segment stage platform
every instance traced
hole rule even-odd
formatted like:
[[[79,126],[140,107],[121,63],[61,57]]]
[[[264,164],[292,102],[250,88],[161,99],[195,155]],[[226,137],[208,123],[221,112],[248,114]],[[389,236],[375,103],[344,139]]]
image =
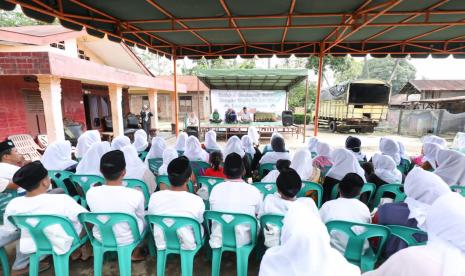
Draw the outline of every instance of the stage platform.
[[[294,135],[298,138],[303,131],[303,127],[296,125],[287,126],[283,126],[281,121],[275,122],[262,122],[240,123],[235,124],[219,123],[212,123],[208,121],[202,121],[200,125],[200,133],[201,137],[204,137],[205,133],[210,130],[214,130],[217,134],[218,138],[224,137],[226,140],[230,137],[235,135],[240,136],[247,134],[248,128],[249,126],[253,126],[257,129],[260,134],[260,139],[269,139],[272,133],[276,131],[282,134],[289,134]]]

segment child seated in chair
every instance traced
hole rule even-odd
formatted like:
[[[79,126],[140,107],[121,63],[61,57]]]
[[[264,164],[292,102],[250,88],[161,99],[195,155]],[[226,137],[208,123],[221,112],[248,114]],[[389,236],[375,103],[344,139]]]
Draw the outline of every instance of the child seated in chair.
[[[280,173],[276,180],[277,192],[269,195],[265,198],[259,213],[259,217],[266,214],[272,214],[285,215],[291,205],[297,202],[308,205],[313,212],[318,216],[319,216],[318,210],[314,202],[311,198],[304,197],[300,198],[296,198],[297,193],[302,189],[302,181],[298,173],[293,168],[286,168],[280,172]],[[272,225],[265,225],[265,246],[270,247],[279,245],[280,230]]]
[[[36,245],[32,238],[28,232],[21,232],[9,221],[8,217],[16,215],[29,215],[36,214],[59,215],[66,217],[71,221],[77,234],[81,234],[82,226],[77,218],[79,214],[88,211],[66,194],[51,194],[47,192],[51,183],[47,171],[40,161],[36,161],[25,165],[19,169],[13,176],[13,182],[22,188],[26,190],[26,195],[15,198],[9,202],[6,208],[4,216],[4,226],[0,230],[0,248],[20,238],[20,241],[16,251],[16,259],[12,268],[12,275],[22,275],[28,273],[29,254],[36,252]],[[54,229],[55,235],[66,235],[61,227],[58,229]],[[71,245],[62,244],[58,241],[63,249]],[[39,267],[40,271],[45,268],[42,264]]]
[[[203,223],[203,216],[205,209],[204,201],[198,196],[189,192],[187,186],[192,174],[192,170],[189,161],[186,157],[182,156],[171,161],[167,168],[168,176],[171,186],[169,190],[160,191],[152,194],[149,203],[148,214],[156,215],[177,216],[193,218],[201,224]],[[178,234],[180,239],[182,249],[188,250],[192,250],[196,248],[195,239],[192,230],[185,227],[180,229]],[[166,248],[166,243],[163,234],[159,228],[155,226],[154,231],[155,240],[158,250]],[[203,235],[203,227],[202,232]]]
[[[336,199],[325,202],[319,212],[323,223],[335,220],[340,220],[361,223],[370,223],[371,221],[370,212],[367,206],[357,198],[360,194],[365,181],[356,173],[347,173],[339,183],[339,187],[340,197]],[[344,253],[348,239],[344,234],[335,231],[331,233],[331,245],[342,253]],[[368,243],[364,246],[368,249]],[[361,228],[360,230],[361,234],[363,231]]]
[[[225,178],[226,178],[223,171],[223,166],[222,168],[221,164],[223,161],[223,156],[221,151],[215,151],[209,154],[209,162],[211,167],[206,169],[204,173],[204,176],[212,177]]]
[[[123,179],[126,173],[126,164],[123,152],[119,150],[114,150],[106,153],[102,156],[100,163],[100,170],[106,181],[105,185],[92,187],[86,194],[87,203],[91,211],[97,213],[113,212],[124,213],[132,215],[137,221],[139,232],[141,233],[145,230],[144,209],[144,196],[141,191],[123,186]],[[131,244],[134,240],[130,229],[128,223],[121,223],[114,226],[114,231],[118,245],[124,245]],[[142,261],[144,257],[141,252],[140,248],[136,248],[131,259],[137,261]],[[101,234],[95,226],[92,233],[97,240],[101,241]]]

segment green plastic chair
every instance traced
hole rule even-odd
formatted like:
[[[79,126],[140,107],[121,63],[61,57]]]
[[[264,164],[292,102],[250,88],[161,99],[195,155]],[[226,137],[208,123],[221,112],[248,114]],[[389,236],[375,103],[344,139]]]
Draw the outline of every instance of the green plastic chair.
[[[208,194],[209,196],[214,186],[225,181],[223,178],[211,177],[204,176],[200,176],[196,178],[199,188],[204,186],[207,188]],[[204,202],[206,210],[209,210],[210,208],[209,200],[204,200]]]
[[[462,186],[454,185],[450,187],[452,191],[457,192],[463,196],[465,196],[465,186]]]
[[[131,215],[123,213],[81,213],[78,217],[81,223],[84,227],[93,247],[94,263],[94,275],[98,276],[102,275],[103,267],[103,258],[105,252],[117,252],[119,268],[119,275],[124,276],[131,276],[131,257],[133,251],[143,239],[147,233],[145,231],[140,235],[136,218]],[[133,239],[132,243],[125,245],[118,245],[115,235],[112,228],[119,223],[128,223]],[[100,232],[102,240],[100,241],[94,238],[92,231],[92,226],[98,228]]]
[[[152,172],[154,175],[158,175],[158,171],[159,169],[163,164],[163,159],[161,158],[150,158],[152,159],[148,159],[148,162],[149,168]]]
[[[265,214],[260,217],[260,226],[261,224],[263,235],[267,225],[274,225],[278,227],[279,227],[280,231],[282,230],[283,224],[284,215],[274,214]],[[281,240],[280,243],[281,245]]]
[[[316,191],[317,193],[317,200],[316,204],[318,208],[320,208],[322,203],[323,192],[323,188],[320,184],[308,181],[302,181],[302,187],[300,191],[298,192],[297,197],[306,197],[307,193],[310,191]]]
[[[419,236],[423,236],[427,237],[427,233],[419,229],[397,225],[387,225],[391,232],[391,235],[396,237],[404,241],[409,247],[412,246],[425,245],[427,241],[418,241],[415,237],[415,235]]]
[[[143,161],[145,161],[145,159],[148,153],[147,151],[140,151],[142,152],[138,152],[138,154],[139,158]]]
[[[335,220],[325,223],[329,233],[336,230],[345,234],[348,238],[348,242],[343,256],[351,263],[360,267],[363,272],[373,270],[376,263],[388,238],[390,234],[390,231],[388,227],[380,225],[359,223]],[[364,243],[370,238],[378,238],[378,250],[375,252],[371,247],[363,254]],[[365,228],[364,232],[360,234],[355,233],[353,229],[354,226],[361,226]]]
[[[392,193],[395,195],[394,200],[394,202],[401,202],[405,200],[406,196],[403,190],[403,185],[401,184],[385,184],[380,186],[377,190],[374,198],[372,207],[374,208],[378,206],[380,203],[381,199],[387,192]]]
[[[147,185],[144,181],[137,179],[125,179],[124,178],[123,183],[126,183],[126,187],[127,187],[139,190],[143,193],[144,197],[144,206],[146,210],[148,207],[149,202],[150,198],[150,192]]]
[[[272,182],[254,182],[253,185],[254,186],[258,189],[263,196],[263,198],[266,198],[267,195],[274,194],[277,190],[276,183]]]
[[[206,169],[210,168],[210,164],[206,162],[202,161],[190,161],[191,166],[194,173],[196,177],[198,177],[200,172],[202,169]]]
[[[69,275],[69,258],[72,253],[87,241],[87,237],[80,238],[76,232],[71,221],[65,217],[54,215],[18,215],[9,217],[9,220],[15,225],[22,230],[27,230],[33,239],[36,246],[36,252],[30,255],[29,260],[30,263],[29,268],[29,276],[37,276],[39,273],[39,264],[41,256],[48,255],[52,255],[54,264],[55,275],[65,276]],[[66,233],[68,235],[73,238],[73,242],[68,252],[61,255],[56,254],[53,249],[53,245],[44,233],[44,228],[56,224],[60,225]],[[37,221],[37,224],[30,223],[31,220]]]
[[[8,276],[10,275],[10,271],[8,255],[7,254],[5,248],[1,247],[0,250],[0,263],[2,267],[2,271],[4,276]]]
[[[271,171],[275,169],[276,169],[276,164],[272,163],[264,163],[266,164],[261,164],[258,171],[260,179],[263,179],[264,176]]]
[[[368,198],[367,202],[370,202],[373,197],[375,193],[376,187],[376,185],[372,183],[365,183],[361,190],[361,192],[360,194],[368,193]],[[339,184],[336,184],[333,188],[331,194],[331,199],[335,199],[338,198],[339,194],[339,192],[338,188]]]
[[[105,184],[105,181],[103,177],[95,175],[73,174],[75,175],[70,175],[69,177],[79,195],[79,199],[81,204],[84,208],[87,208],[86,194],[91,187]]]
[[[160,187],[160,184],[163,183],[169,188],[171,187],[171,185],[169,179],[167,175],[160,175],[156,177],[156,182],[158,187]],[[188,187],[188,191],[192,193],[194,193],[194,186],[192,180],[189,180]]]
[[[0,193],[0,223],[3,224],[3,220],[6,207],[10,201],[16,197],[17,197],[17,193],[13,192],[7,192],[3,191],[5,192]]]
[[[166,268],[166,261],[168,254],[179,254],[181,258],[181,266],[182,276],[191,276],[193,272],[194,257],[203,245],[205,240],[201,235],[201,226],[199,222],[194,219],[186,217],[153,215],[147,215],[146,220],[149,226],[150,231],[153,232],[153,225],[156,225],[162,229],[166,245],[166,249],[162,250],[157,250],[157,275],[164,276]],[[193,229],[196,246],[195,250],[185,250],[181,249],[181,245],[177,233],[178,229],[189,226]],[[169,223],[165,222],[169,219]]]
[[[54,182],[57,187],[63,189],[66,194],[70,196],[70,193],[64,181],[68,179],[69,180],[71,175],[75,175],[72,172],[63,170],[48,170],[48,175],[53,182]],[[75,201],[79,201],[79,195],[74,195],[76,196],[72,196]]]
[[[206,211],[204,215],[209,235],[211,234],[210,222],[214,221],[215,222],[221,224],[222,234],[222,247],[218,248],[212,248],[212,276],[220,276],[221,259],[223,252],[228,251],[236,253],[237,276],[248,276],[248,257],[256,244],[258,227],[257,220],[252,216],[245,214],[230,213],[213,211]],[[249,244],[243,245],[240,247],[237,246],[236,241],[235,227],[241,224],[246,224],[250,225],[251,241]],[[226,215],[231,216],[232,220],[225,221],[224,217]]]
[[[182,151],[178,150],[177,153],[178,151],[178,155],[179,157],[184,155],[184,151]]]

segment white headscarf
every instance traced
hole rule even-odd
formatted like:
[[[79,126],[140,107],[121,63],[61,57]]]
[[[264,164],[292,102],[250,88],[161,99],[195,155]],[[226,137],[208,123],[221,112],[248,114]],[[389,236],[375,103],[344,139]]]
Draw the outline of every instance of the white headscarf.
[[[283,223],[284,223],[281,234],[281,245],[273,247],[267,250],[261,262],[259,276],[293,276],[310,275],[333,276],[343,275],[348,276],[356,275],[360,276],[360,269],[356,266],[351,264],[336,250],[331,247],[330,242],[330,237],[326,227],[321,221],[318,215],[314,213],[310,207],[300,202],[294,202],[290,207],[284,218]]]
[[[318,139],[315,137],[310,137],[308,143],[308,148],[310,151],[311,152],[317,152]]]
[[[131,145],[131,143],[129,137],[122,135],[114,138],[111,143],[111,149],[114,150],[122,150],[122,148],[126,146]]]
[[[410,161],[410,156],[407,155],[406,152],[404,144],[400,141],[397,141],[399,149],[399,153],[401,157],[402,158],[407,160]]]
[[[188,135],[184,132],[180,132],[178,136],[176,141],[175,148],[178,151],[184,151],[186,147],[186,140],[188,139]]]
[[[102,156],[106,153],[111,150],[110,142],[98,142],[93,144],[89,149],[79,163],[76,169],[76,174],[80,174],[99,175],[101,176],[100,167],[100,161]]]
[[[213,130],[209,130],[205,135],[205,145],[206,149],[211,150],[221,150],[221,149],[216,140],[216,132]]]
[[[145,150],[147,148],[148,144],[147,137],[147,133],[142,129],[138,129],[134,134],[134,141],[133,146],[136,148],[137,152],[141,152]]]
[[[245,153],[242,147],[241,141],[237,136],[233,136],[229,138],[225,147],[223,151],[223,156],[226,160],[226,158],[229,154],[234,152],[238,154],[242,157],[244,157]]]
[[[316,147],[316,152],[318,156],[325,156],[330,157],[331,153],[331,148],[328,143],[320,142],[318,140]]]
[[[438,168],[433,172],[442,178],[449,186],[456,185],[465,186],[465,155],[459,152],[451,150],[443,149],[439,149],[437,155]]]
[[[245,135],[241,137],[241,141],[242,147],[245,152],[249,154],[253,157],[255,154],[255,150],[252,139],[249,135]]]
[[[400,152],[398,143],[392,139],[384,137],[380,139],[379,150],[385,155],[391,156],[394,161],[395,161],[396,165],[396,166],[400,164],[401,160]]]
[[[437,161],[437,159],[436,161],[438,151],[443,148],[439,144],[431,143],[424,143],[423,146],[423,155],[422,162],[428,162],[431,166],[434,169],[432,170],[436,169],[437,165],[436,166]]]
[[[248,137],[249,135],[255,145],[259,145],[259,138],[260,136],[257,130],[254,126],[250,126],[248,129]]]
[[[77,162],[71,159],[71,142],[67,141],[58,141],[51,144],[47,147],[42,157],[41,156],[41,161],[44,167],[48,170],[64,170],[76,164]]]
[[[147,168],[144,164],[144,162],[139,158],[138,153],[135,148],[134,146],[130,145],[126,146],[121,149],[124,154],[124,156],[126,164],[126,171],[125,178],[130,179],[136,179],[143,180],[143,177],[145,172]]]
[[[145,162],[147,165],[149,159],[157,158],[161,158],[163,157],[163,153],[166,147],[166,144],[164,139],[160,137],[153,137],[151,143],[151,147],[146,157]]]
[[[333,165],[326,175],[337,180],[342,180],[345,175],[349,173],[356,173],[362,178],[365,183],[367,178],[365,178],[364,171],[359,164],[359,163],[353,154],[349,150],[343,149],[335,149],[331,154],[330,159]]]
[[[178,157],[178,153],[176,149],[172,148],[166,148],[163,153],[163,163],[158,170],[158,175],[167,175],[167,168],[170,162]]]
[[[299,175],[301,179],[301,180],[305,181],[310,180],[311,177],[313,172],[312,159],[311,154],[309,150],[305,148],[306,149],[301,149],[299,150],[295,153],[291,162],[291,166],[290,167],[294,169]]]
[[[76,153],[75,154],[77,158],[82,158],[93,144],[97,142],[100,142],[101,140],[100,134],[98,130],[89,130],[85,132],[78,138],[76,149]]]
[[[186,147],[184,152],[184,156],[185,156],[191,161],[201,161],[208,162],[209,158],[209,154],[205,151],[203,150],[199,141],[196,136],[189,136],[187,139],[186,143]]]
[[[422,143],[434,143],[439,145],[443,147],[444,149],[447,145],[447,143],[445,139],[437,136],[435,135],[426,135],[428,136],[424,136],[421,140],[422,140]]]
[[[404,189],[406,196],[405,203],[407,203],[410,212],[408,219],[415,218],[417,222],[417,226],[424,231],[426,231],[425,223],[426,221],[426,216],[429,208],[434,202],[438,198],[443,195],[451,192],[451,191],[447,184],[438,176],[431,172],[426,171],[421,168],[417,167],[410,171],[405,180]]]
[[[455,135],[452,147],[454,149],[460,150],[465,148],[465,133],[461,132],[457,132],[456,137]]]
[[[426,220],[426,224],[428,236],[427,246],[432,248],[442,256],[442,271],[441,275],[450,276],[454,276],[465,275],[465,198],[457,193],[448,193],[435,201],[428,212]]]
[[[402,173],[398,170],[396,165],[393,159],[389,156],[376,153],[372,158],[374,169],[375,174],[382,180],[390,184],[402,184]]]

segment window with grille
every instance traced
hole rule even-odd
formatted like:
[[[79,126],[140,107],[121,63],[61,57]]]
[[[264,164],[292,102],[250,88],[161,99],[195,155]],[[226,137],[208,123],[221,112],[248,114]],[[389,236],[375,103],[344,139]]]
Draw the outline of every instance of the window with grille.
[[[78,56],[80,59],[89,60],[90,60],[90,57],[87,56],[83,50],[79,50],[78,48]]]
[[[182,112],[192,112],[192,96],[180,96],[179,99],[179,111]]]
[[[63,50],[65,50],[65,42],[63,41],[62,41],[55,43],[51,43],[50,46],[56,48]]]

